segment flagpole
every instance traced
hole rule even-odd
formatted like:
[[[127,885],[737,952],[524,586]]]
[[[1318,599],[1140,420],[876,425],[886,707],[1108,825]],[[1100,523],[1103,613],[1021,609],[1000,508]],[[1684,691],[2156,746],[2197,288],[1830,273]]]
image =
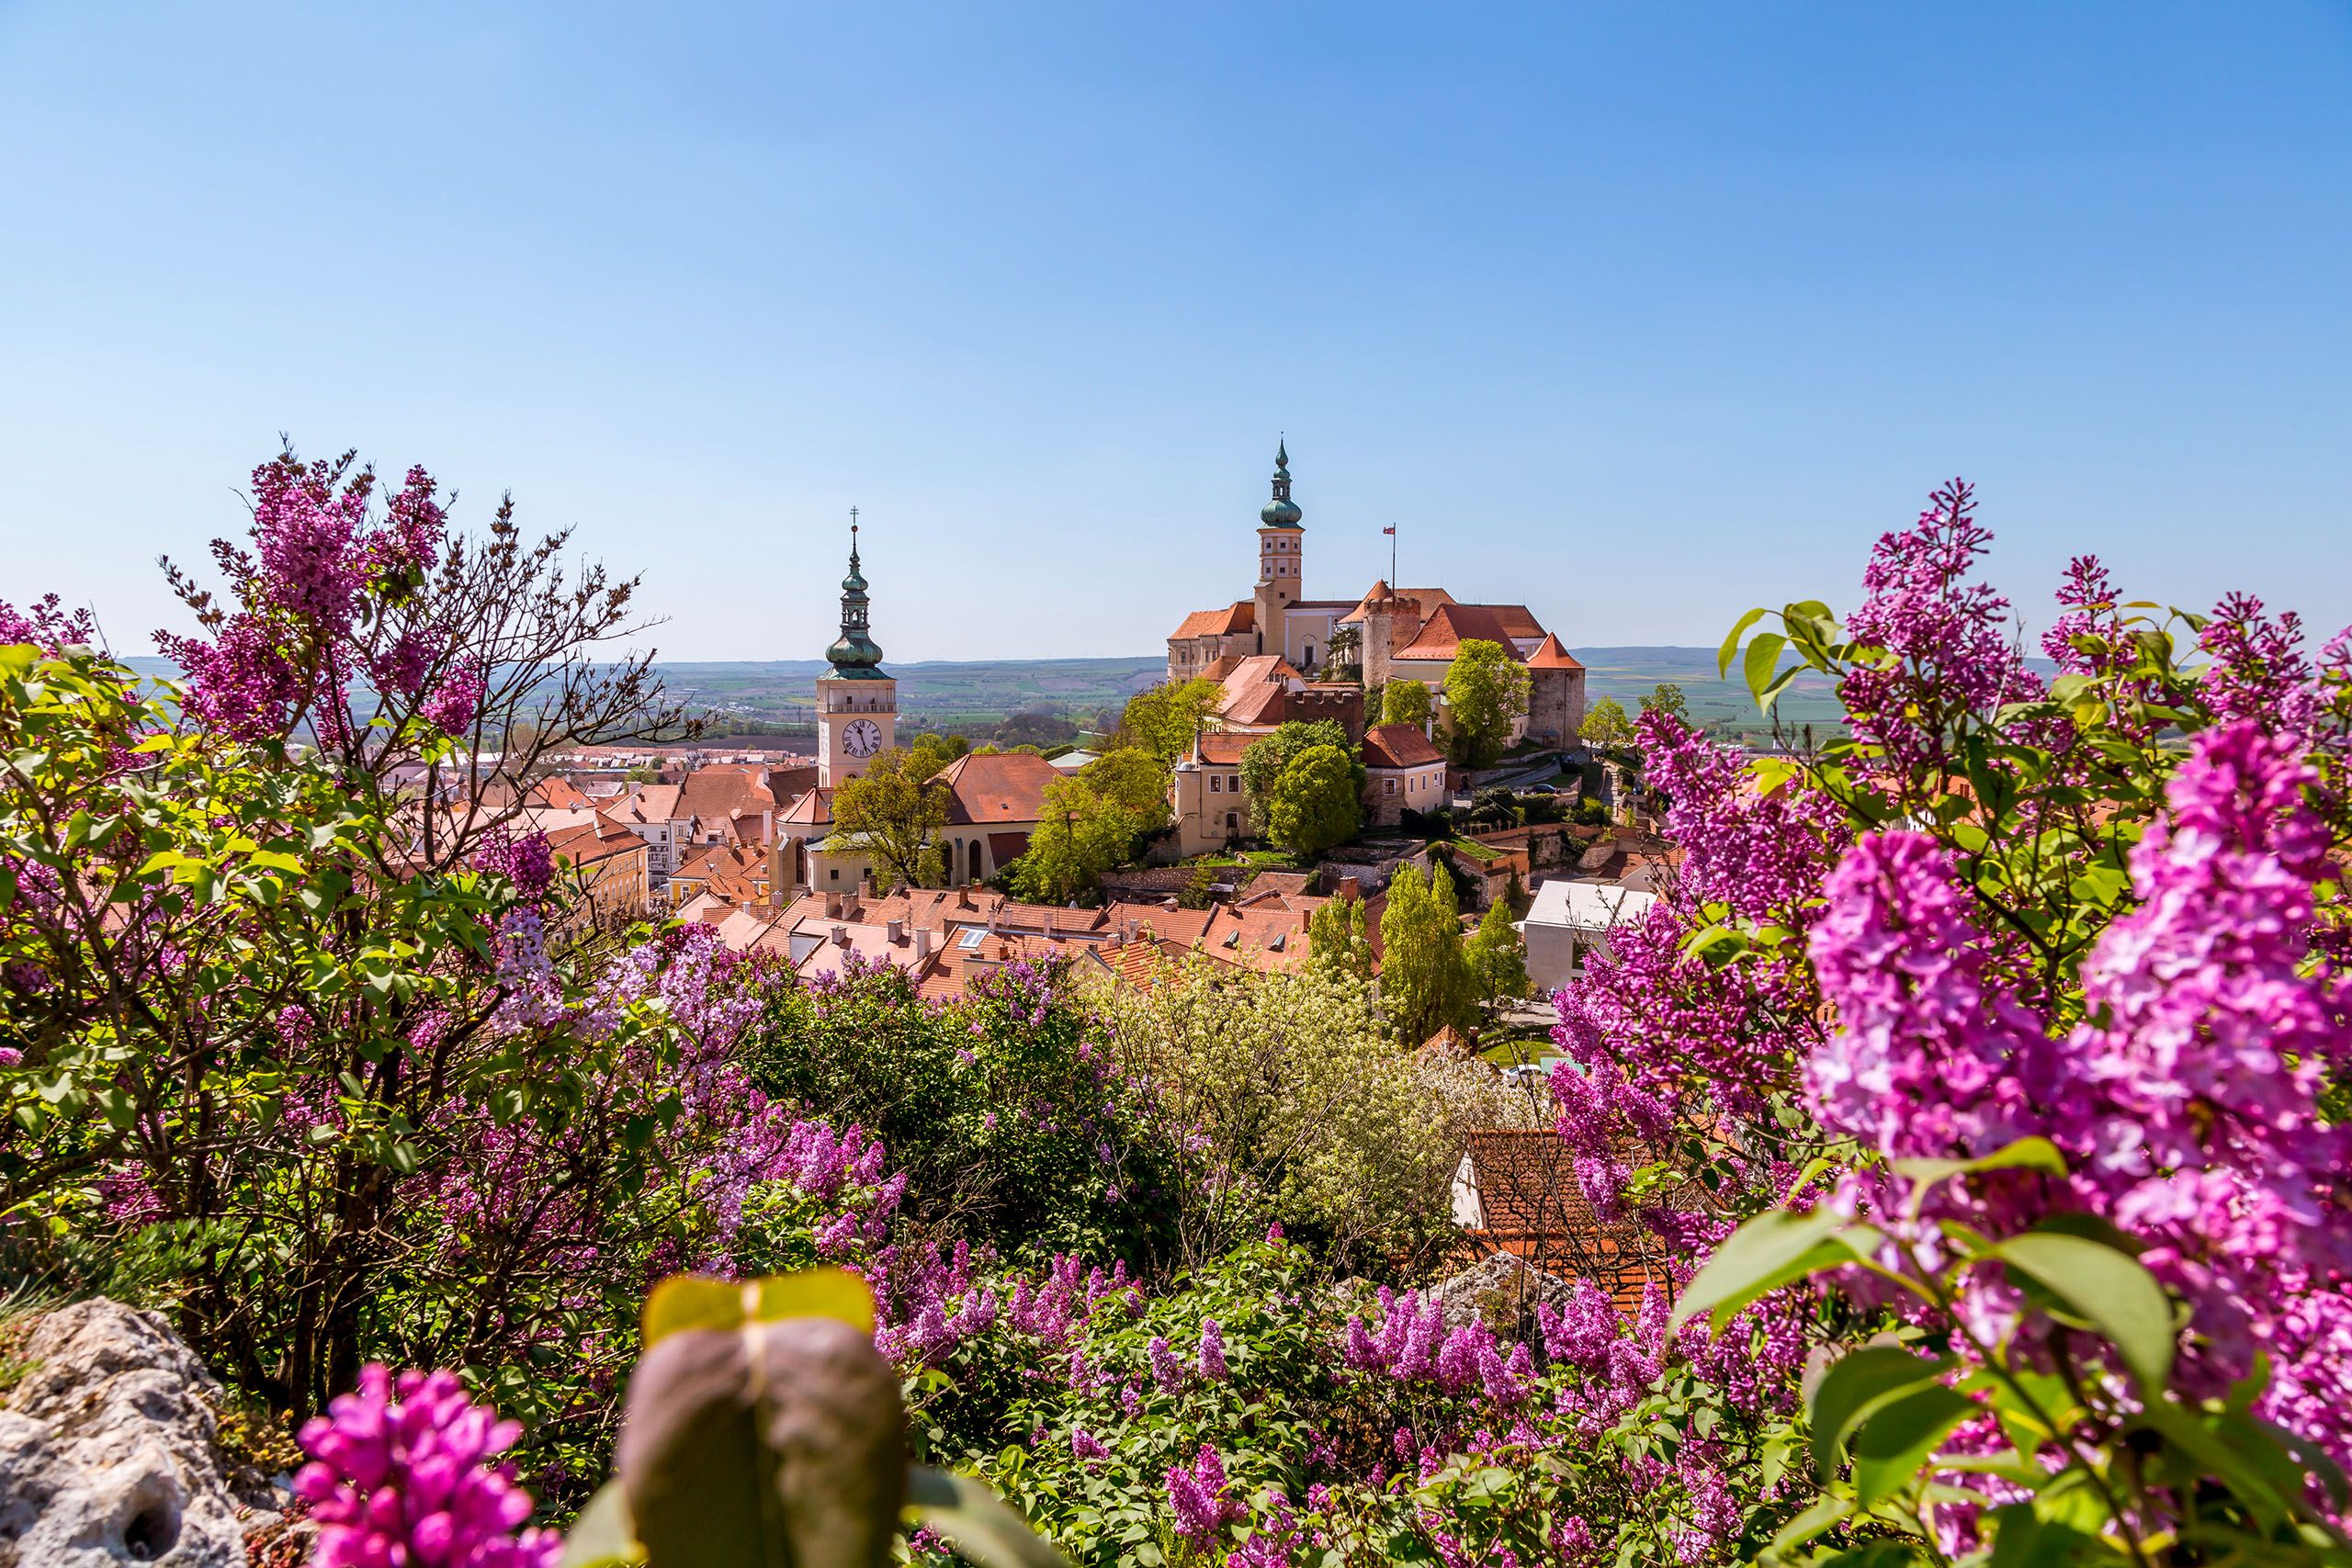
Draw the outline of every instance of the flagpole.
[[[1392,564],[1390,584],[1392,589],[1396,588],[1396,526],[1392,524],[1386,530],[1391,538],[1392,547]]]

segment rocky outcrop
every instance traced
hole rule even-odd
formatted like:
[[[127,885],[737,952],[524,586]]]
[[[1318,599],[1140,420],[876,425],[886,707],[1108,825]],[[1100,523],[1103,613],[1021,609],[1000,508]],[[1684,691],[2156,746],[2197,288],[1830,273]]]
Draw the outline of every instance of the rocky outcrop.
[[[174,1568],[244,1568],[245,1541],[217,1443],[215,1413],[221,1389],[161,1316],[101,1299],[74,1303],[46,1316],[32,1332],[20,1353],[29,1370],[0,1410],[0,1568],[105,1568],[131,1562]]]
[[[1532,1266],[1509,1252],[1497,1251],[1483,1261],[1429,1288],[1428,1299],[1439,1304],[1448,1329],[1481,1321],[1506,1337],[1522,1334],[1537,1303],[1545,1302],[1558,1308],[1566,1303],[1573,1289],[1571,1281]]]

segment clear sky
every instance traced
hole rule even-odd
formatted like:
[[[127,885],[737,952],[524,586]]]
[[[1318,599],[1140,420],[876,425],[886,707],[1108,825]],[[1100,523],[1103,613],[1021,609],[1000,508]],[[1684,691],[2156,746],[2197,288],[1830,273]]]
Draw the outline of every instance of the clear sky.
[[[2344,4],[1525,6],[491,5],[0,0],[0,598],[59,589],[134,651],[173,614],[151,559],[243,527],[237,488],[284,431],[311,454],[356,446],[390,471],[419,461],[461,489],[460,519],[479,522],[510,487],[527,523],[576,525],[581,550],[644,574],[668,657],[808,658],[831,638],[847,508],[864,508],[877,638],[894,660],[1151,653],[1184,611],[1245,594],[1275,436],[1288,434],[1316,596],[1358,593],[1388,566],[1382,525],[1399,525],[1404,578],[1532,606],[1571,644],[1712,642],[1748,604],[1815,596],[1850,604],[1868,542],[1953,472],[1981,483],[1998,580],[2039,625],[2064,558],[2093,549],[2145,597],[2200,604],[2241,586],[2334,626],[2352,619],[2352,17]]]

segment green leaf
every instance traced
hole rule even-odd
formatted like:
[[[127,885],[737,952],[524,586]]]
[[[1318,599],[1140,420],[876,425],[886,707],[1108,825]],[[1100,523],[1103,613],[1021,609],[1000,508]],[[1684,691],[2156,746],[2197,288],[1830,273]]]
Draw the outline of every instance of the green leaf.
[[[1069,1568],[1063,1557],[1030,1529],[1025,1521],[984,1484],[971,1478],[922,1466],[910,1472],[907,1516],[942,1536],[959,1556],[981,1568]]]
[[[1844,1223],[1840,1216],[1825,1207],[1799,1215],[1778,1210],[1749,1220],[1721,1245],[1679,1297],[1670,1321],[1669,1333],[1701,1312],[1712,1312],[1718,1326],[1736,1311],[1765,1292],[1826,1267],[1852,1259],[1852,1249],[1831,1239]]]
[[[559,1568],[625,1568],[646,1562],[644,1549],[636,1540],[625,1494],[618,1481],[610,1481],[594,1494],[567,1533]]]
[[[1808,1410],[1815,1472],[1825,1483],[1834,1477],[1849,1434],[1880,1407],[1906,1391],[1932,1382],[1949,1370],[1949,1364],[1894,1346],[1864,1345],[1833,1363],[1813,1394]]]
[[[1860,1504],[1866,1509],[1907,1486],[1939,1443],[1956,1426],[1980,1410],[1974,1403],[1955,1391],[1932,1382],[1893,1399],[1874,1412],[1855,1435],[1851,1446],[1855,1488]]]
[[[1897,1171],[1920,1187],[1931,1187],[1959,1174],[2006,1168],[2037,1169],[2057,1176],[2065,1176],[2067,1169],[2063,1155],[2048,1138],[2028,1135],[1996,1151],[1972,1159],[1899,1159],[1892,1162]]]
[[[1719,652],[1719,678],[1727,678],[1729,666],[1737,653],[1740,640],[1746,632],[1768,613],[1764,607],[1758,606],[1748,611],[1736,622],[1722,644]]]
[[[1770,1545],[1769,1555],[1775,1558],[1814,1539],[1849,1517],[1854,1511],[1854,1505],[1847,1498],[1824,1495],[1792,1518],[1777,1532]]]
[[[1787,644],[1786,637],[1779,634],[1767,633],[1758,636],[1748,644],[1744,661],[1744,674],[1749,690],[1760,702],[1772,682],[1781,653]]]
[[[2154,1399],[2167,1384],[2176,1348],[2176,1329],[2170,1303],[2155,1278],[2131,1255],[2080,1236],[2037,1230],[2010,1239],[1992,1249],[1994,1255],[2043,1286],[2111,1342],[2149,1398]]]

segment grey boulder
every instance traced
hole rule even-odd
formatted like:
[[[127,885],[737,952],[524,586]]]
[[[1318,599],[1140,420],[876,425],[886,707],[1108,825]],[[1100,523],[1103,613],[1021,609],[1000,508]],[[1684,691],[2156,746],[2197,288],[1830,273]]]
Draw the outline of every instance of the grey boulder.
[[[244,1568],[246,1549],[215,1437],[220,1386],[160,1316],[101,1299],[75,1303],[49,1314],[32,1330],[22,1353],[31,1368],[0,1411],[0,1568],[107,1568],[113,1564],[149,1563],[178,1568]]]

